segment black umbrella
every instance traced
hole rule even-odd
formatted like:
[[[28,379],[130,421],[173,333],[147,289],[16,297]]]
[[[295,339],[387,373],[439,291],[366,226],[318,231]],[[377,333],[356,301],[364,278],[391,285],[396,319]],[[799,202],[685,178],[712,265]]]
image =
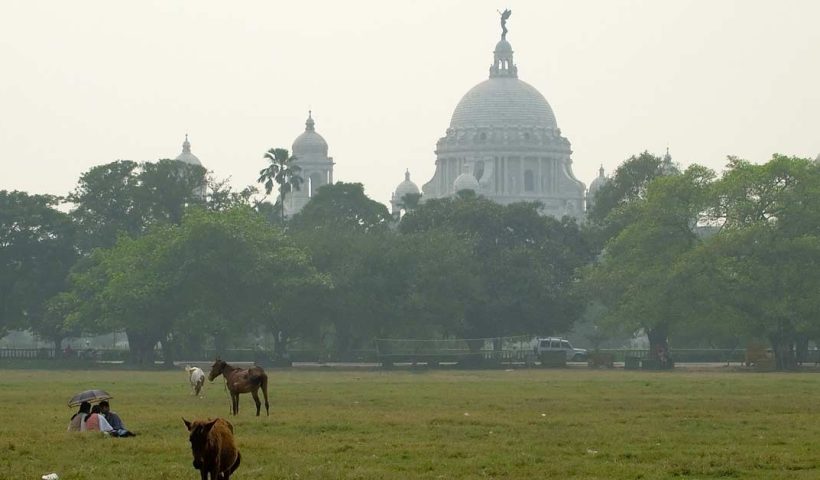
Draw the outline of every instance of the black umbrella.
[[[113,398],[113,397],[103,390],[94,389],[81,392],[75,395],[69,400],[68,405],[70,407],[78,406],[83,402],[95,403]]]

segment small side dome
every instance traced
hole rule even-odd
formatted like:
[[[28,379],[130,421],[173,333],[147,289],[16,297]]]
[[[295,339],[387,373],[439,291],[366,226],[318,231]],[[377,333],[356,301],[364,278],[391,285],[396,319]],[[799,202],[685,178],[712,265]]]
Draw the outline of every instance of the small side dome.
[[[594,179],[591,183],[588,190],[588,194],[591,198],[600,188],[606,184],[608,180],[605,176],[603,166],[601,166],[599,170],[599,176]]]
[[[312,117],[312,112],[309,112],[309,116],[306,122],[306,126],[305,131],[295,139],[292,145],[292,154],[299,160],[317,156],[326,157],[328,152],[328,145],[324,138],[315,131],[315,123]]]
[[[198,166],[202,166],[201,161],[195,155],[191,153],[191,145],[188,139],[188,135],[186,133],[185,139],[183,143],[182,153],[175,158],[175,160],[185,163]]]
[[[408,169],[405,174],[405,180],[398,185],[395,190],[395,198],[399,200],[403,199],[405,195],[410,194],[416,195],[420,193],[418,186],[410,180],[410,174]]]
[[[455,192],[459,192],[463,190],[471,190],[477,193],[480,187],[478,182],[472,173],[469,165],[464,165],[464,169],[463,173],[458,176],[455,180],[453,185]]]

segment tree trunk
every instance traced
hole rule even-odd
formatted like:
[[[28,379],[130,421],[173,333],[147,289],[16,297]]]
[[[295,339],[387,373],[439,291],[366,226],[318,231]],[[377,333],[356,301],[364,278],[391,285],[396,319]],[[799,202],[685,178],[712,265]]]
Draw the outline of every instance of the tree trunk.
[[[792,370],[796,369],[797,365],[794,347],[794,340],[791,335],[783,333],[771,334],[770,339],[774,356],[776,370]]]
[[[54,357],[52,357],[56,359],[62,357],[62,342],[64,338],[62,335],[53,335],[51,338],[54,344]]]
[[[660,369],[671,368],[671,359],[669,354],[668,335],[668,325],[664,324],[660,324],[646,331],[649,341],[649,360],[655,363]]]
[[[156,339],[144,334],[132,331],[126,330],[126,335],[128,339],[130,355],[130,363],[142,366],[153,365],[153,348],[157,341]]]

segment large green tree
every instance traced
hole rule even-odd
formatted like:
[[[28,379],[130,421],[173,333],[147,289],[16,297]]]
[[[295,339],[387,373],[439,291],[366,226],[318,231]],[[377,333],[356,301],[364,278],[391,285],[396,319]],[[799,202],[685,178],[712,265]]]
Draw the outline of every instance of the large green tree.
[[[139,238],[121,237],[113,248],[97,250],[75,273],[72,293],[78,304],[69,319],[90,331],[126,330],[134,362],[148,362],[154,347],[160,341],[166,349],[166,362],[170,360],[179,341],[188,335],[213,337],[218,350],[223,350],[234,339],[262,328],[274,329],[280,312],[288,311],[287,303],[304,291],[321,286],[325,281],[311,266],[309,257],[255,212],[248,207],[219,212],[193,210],[187,214],[179,226],[169,225],[156,227]]]
[[[539,204],[521,203],[504,206],[467,192],[453,197],[428,201],[403,217],[398,230],[404,234],[419,234],[431,232],[451,232],[466,241],[463,246],[469,249],[469,258],[462,270],[468,270],[474,281],[473,295],[462,297],[457,335],[470,338],[493,337],[522,333],[549,334],[568,330],[580,313],[581,303],[570,288],[576,268],[588,261],[591,252],[584,242],[575,223],[568,219],[560,220],[539,215]]]
[[[30,329],[39,335],[54,341],[57,348],[67,332],[48,327],[51,323],[46,314],[46,302],[65,288],[67,275],[78,256],[74,226],[69,216],[57,209],[59,198],[48,195],[30,195],[24,192],[1,190],[0,195],[0,337],[4,334],[7,328]]]
[[[143,209],[138,205],[138,162],[121,160],[93,167],[82,174],[74,191],[68,195],[67,200],[72,206],[71,214],[79,229],[81,245],[85,252],[97,247],[111,247],[116,241],[119,234],[134,236],[141,234],[145,226]]]
[[[649,186],[654,179],[661,177],[680,173],[678,166],[672,160],[668,153],[662,157],[644,151],[625,160],[616,170],[610,179],[596,192],[587,212],[588,226],[587,234],[600,248],[610,239],[615,237],[620,231],[635,221],[638,213],[634,207],[638,202],[646,198]]]
[[[680,175],[660,177],[648,185],[645,194],[633,201],[634,220],[607,244],[599,262],[588,268],[584,280],[579,286],[589,297],[603,303],[607,308],[603,316],[602,326],[631,333],[642,329],[648,336],[650,344],[650,358],[659,362],[666,362],[669,351],[668,338],[676,329],[687,328],[686,322],[691,318],[688,304],[691,300],[677,270],[688,252],[692,251],[701,241],[698,231],[698,226],[708,198],[709,188],[715,177],[711,170],[693,165]]]
[[[387,209],[383,204],[371,199],[365,194],[363,185],[359,183],[350,183],[339,182],[320,187],[304,208],[291,219],[290,224],[291,228],[296,230],[317,229],[324,229],[332,231],[354,231],[369,232],[386,230],[389,226],[392,219]]]
[[[787,369],[796,366],[798,348],[812,338],[820,337],[820,300],[812,293],[820,289],[820,168],[808,159],[775,155],[768,163],[759,165],[731,157],[728,170],[714,188],[709,216],[711,222],[719,231],[689,256],[687,261],[689,277],[695,277],[691,270],[698,268],[701,300],[691,305],[698,307],[696,313],[705,316],[718,312],[723,313],[723,319],[747,337],[768,339],[772,345],[778,368]]]
[[[131,161],[118,161],[94,167],[82,174],[74,191],[68,195],[67,200],[72,205],[71,214],[79,228],[81,245],[86,252],[96,247],[111,247],[120,235],[135,237],[144,234],[150,226],[161,224],[179,224],[187,207],[203,204],[206,200],[205,187],[207,183],[206,170],[202,167],[171,160],[161,160],[155,163],[147,162],[141,164]]]

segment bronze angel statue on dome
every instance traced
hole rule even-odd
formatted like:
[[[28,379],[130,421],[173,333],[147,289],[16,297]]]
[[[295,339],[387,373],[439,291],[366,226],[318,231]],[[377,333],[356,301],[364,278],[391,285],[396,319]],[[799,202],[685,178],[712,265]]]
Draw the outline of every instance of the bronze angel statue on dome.
[[[502,40],[504,40],[508,31],[506,27],[506,23],[509,18],[511,15],[511,10],[507,9],[506,9],[502,12],[498,11],[501,16]]]

